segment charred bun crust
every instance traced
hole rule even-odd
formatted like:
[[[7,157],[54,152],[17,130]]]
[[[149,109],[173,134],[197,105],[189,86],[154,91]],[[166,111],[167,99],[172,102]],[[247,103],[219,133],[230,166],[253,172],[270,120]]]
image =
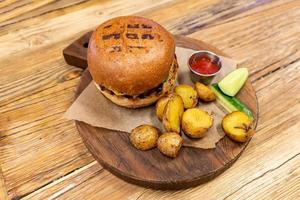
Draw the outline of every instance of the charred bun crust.
[[[160,25],[152,20],[141,17],[133,16],[124,16],[115,18],[107,21],[100,25],[93,33],[90,39],[87,56],[88,64],[88,68],[94,81],[97,84],[122,94],[133,95],[137,95],[156,87],[164,81],[168,77],[169,71],[173,61],[175,53],[175,43],[172,35]]]

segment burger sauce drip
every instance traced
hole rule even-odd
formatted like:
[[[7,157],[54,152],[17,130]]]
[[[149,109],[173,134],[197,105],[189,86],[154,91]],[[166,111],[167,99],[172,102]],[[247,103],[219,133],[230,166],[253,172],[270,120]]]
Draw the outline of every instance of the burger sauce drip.
[[[217,73],[215,72],[219,71],[220,67],[216,64],[212,62],[211,58],[210,58],[207,56],[197,56],[196,54],[192,56],[189,62],[190,65],[192,69],[198,73],[207,75]]]

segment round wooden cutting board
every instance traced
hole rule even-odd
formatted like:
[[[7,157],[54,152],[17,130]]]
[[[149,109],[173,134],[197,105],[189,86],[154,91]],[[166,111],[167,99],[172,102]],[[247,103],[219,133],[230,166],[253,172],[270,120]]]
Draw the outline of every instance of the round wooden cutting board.
[[[98,162],[106,169],[115,175],[128,182],[147,187],[159,189],[178,189],[192,187],[212,179],[224,171],[232,165],[241,154],[246,147],[248,143],[237,143],[232,141],[226,136],[218,142],[216,148],[207,150],[188,147],[183,147],[180,152],[178,157],[174,159],[164,156],[159,152],[157,148],[147,151],[141,151],[134,148],[129,141],[128,133],[109,130],[102,128],[97,128],[82,122],[76,121],[77,128],[87,148]],[[255,92],[249,80],[244,87],[239,93],[238,98],[248,106],[252,111],[255,117],[255,127],[256,127],[258,116],[258,106]],[[223,52],[201,41],[181,36],[175,36],[176,40],[177,46],[189,48],[197,50],[210,50],[220,55],[227,56]],[[83,74],[79,85],[77,89],[77,96],[84,90],[91,81],[91,77],[87,69]],[[123,122],[126,123],[126,118]]]

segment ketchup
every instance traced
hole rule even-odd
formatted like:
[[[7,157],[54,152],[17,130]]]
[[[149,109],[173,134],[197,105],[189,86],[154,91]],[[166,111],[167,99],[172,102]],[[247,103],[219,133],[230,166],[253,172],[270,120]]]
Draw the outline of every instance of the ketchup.
[[[203,55],[200,56],[196,54],[195,54],[190,58],[189,63],[190,65],[193,70],[198,73],[208,75],[213,74],[219,71],[220,67],[216,63],[212,62],[211,58],[207,56]]]

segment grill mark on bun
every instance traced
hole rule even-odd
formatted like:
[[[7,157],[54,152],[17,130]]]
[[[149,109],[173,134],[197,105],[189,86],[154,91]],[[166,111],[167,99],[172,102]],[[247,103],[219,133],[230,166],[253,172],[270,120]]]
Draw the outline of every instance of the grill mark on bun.
[[[150,34],[143,34],[142,37],[142,39],[146,39],[153,40],[154,38],[154,36]]]
[[[143,49],[147,49],[146,48],[145,46],[133,46],[129,45],[128,47],[131,48]]]
[[[126,37],[129,39],[139,39],[137,34],[135,33],[126,33]]]
[[[121,52],[121,46],[117,45],[113,45],[112,48],[113,50],[109,52]]]
[[[127,24],[127,28],[139,28],[139,24]]]
[[[112,33],[114,34],[103,35],[102,38],[103,40],[107,40],[112,38],[115,39],[120,39],[120,33]]]
[[[151,25],[143,24],[142,23],[142,28],[147,29],[152,29],[152,26]]]

